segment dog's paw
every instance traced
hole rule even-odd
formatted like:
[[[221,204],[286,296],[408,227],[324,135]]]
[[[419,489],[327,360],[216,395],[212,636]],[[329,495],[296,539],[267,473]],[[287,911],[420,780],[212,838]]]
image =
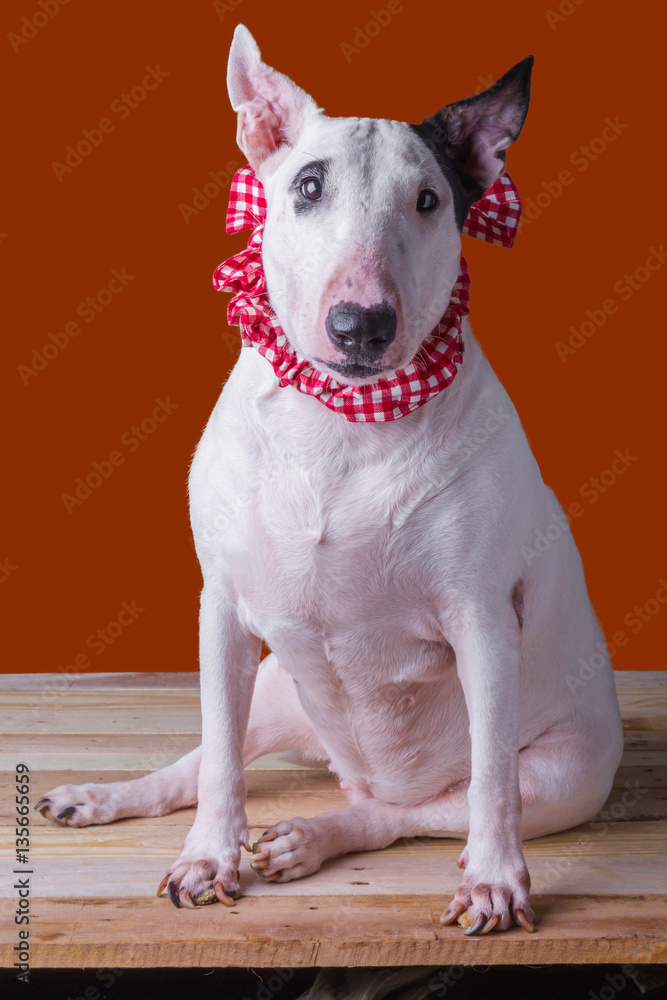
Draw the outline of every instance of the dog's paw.
[[[529,899],[530,879],[525,862],[521,859],[499,878],[497,872],[485,874],[482,869],[476,871],[468,862],[467,848],[461,856],[458,867],[465,867],[465,872],[461,884],[448,908],[440,917],[441,924],[452,924],[456,919],[466,935],[485,934],[493,930],[505,931],[516,924],[532,934],[535,918]]]
[[[318,871],[324,859],[330,855],[323,848],[322,832],[313,820],[296,817],[292,820],[279,822],[264,833],[253,846],[253,856],[251,866],[257,874],[267,881],[286,882],[300,878]]]
[[[224,836],[219,826],[212,826],[198,818],[186,838],[179,858],[168,870],[158,888],[157,895],[161,896],[165,888],[172,903],[178,908],[204,905],[218,900],[230,908],[241,895],[239,880],[240,847],[244,846],[250,852],[245,816],[232,830],[228,829]]]
[[[241,895],[239,880],[238,859],[228,855],[224,855],[217,859],[210,857],[202,857],[195,859],[189,859],[182,854],[178,860],[167,872],[157,890],[157,895],[161,896],[165,888],[172,903],[178,908],[183,906],[192,908],[214,902],[218,900],[230,908]]]
[[[81,827],[93,824],[103,824],[111,822],[117,818],[117,809],[113,799],[113,791],[101,785],[90,784],[80,785],[65,784],[52,789],[35,804],[34,808],[44,817],[62,825]]]

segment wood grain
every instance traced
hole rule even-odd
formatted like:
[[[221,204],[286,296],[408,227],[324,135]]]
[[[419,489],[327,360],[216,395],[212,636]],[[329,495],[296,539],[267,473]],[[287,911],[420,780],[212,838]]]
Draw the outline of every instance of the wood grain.
[[[232,910],[218,906],[176,911],[165,899],[108,899],[93,897],[77,901],[36,899],[34,904],[37,965],[48,967],[88,967],[255,966],[259,967],[488,964],[657,963],[665,961],[664,915],[667,899],[665,895],[623,896],[535,897],[534,904],[539,917],[538,931],[531,936],[517,928],[503,935],[465,938],[458,928],[444,928],[438,920],[443,904],[433,896],[413,894],[399,898],[374,895],[360,897],[308,895],[283,897],[277,894],[243,899]]]
[[[399,841],[384,850],[331,859],[309,878],[279,886],[263,882],[250,868],[248,854],[241,860],[242,899],[230,911],[220,905],[181,911],[153,895],[166,867],[175,859],[195,814],[192,808],[162,818],[122,820],[110,825],[79,829],[54,826],[35,814],[31,817],[32,967],[264,966],[614,963],[667,962],[667,672],[627,673],[615,676],[625,730],[625,751],[607,803],[592,823],[525,843],[539,925],[535,936],[519,931],[468,940],[458,928],[444,928],[437,920],[459,883],[458,857],[462,841],[421,838]],[[0,698],[5,709],[0,726],[0,841],[4,858],[14,859],[14,767],[20,760],[30,764],[32,799],[56,784],[128,780],[170,763],[199,744],[200,724],[198,674],[0,675]],[[344,808],[347,801],[333,776],[322,768],[302,767],[272,753],[247,767],[248,817],[254,834],[278,820]],[[7,967],[14,962],[16,892],[9,877],[0,884],[0,960]]]

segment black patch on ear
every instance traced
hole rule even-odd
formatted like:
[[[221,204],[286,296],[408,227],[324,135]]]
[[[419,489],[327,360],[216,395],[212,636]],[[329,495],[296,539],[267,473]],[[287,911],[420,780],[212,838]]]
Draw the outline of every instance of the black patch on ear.
[[[474,121],[493,105],[506,92],[515,94],[516,115],[510,137],[513,144],[521,132],[529,106],[531,73],[534,60],[532,56],[528,56],[509,70],[485,91],[446,105],[420,125],[409,125],[434,154],[443,173],[452,188],[457,226],[461,229],[468,214],[471,205],[481,197],[485,189],[465,167],[470,159],[471,133],[474,129]],[[495,155],[505,162],[505,149]]]
[[[442,121],[436,115],[425,119],[420,125],[413,124],[409,126],[433,153],[441,170],[449,184],[452,191],[456,223],[460,232],[462,229],[472,204],[481,198],[484,188],[448,153],[449,145]]]
[[[517,95],[515,127],[511,134],[512,144],[517,140],[521,132],[529,108],[531,77],[534,61],[534,56],[527,56],[508,70],[486,90],[445,106],[439,113],[442,115],[448,111],[457,115],[472,109],[477,105],[483,107],[505,91],[515,91]]]

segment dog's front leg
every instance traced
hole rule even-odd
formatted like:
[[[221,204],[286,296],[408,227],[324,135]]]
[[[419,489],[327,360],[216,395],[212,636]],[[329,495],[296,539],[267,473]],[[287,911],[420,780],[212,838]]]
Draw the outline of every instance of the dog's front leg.
[[[200,654],[202,729],[202,755],[198,780],[198,806],[195,821],[185,840],[180,857],[168,872],[159,889],[158,894],[167,886],[170,898],[175,905],[194,905],[193,900],[211,888],[219,900],[230,906],[239,892],[238,871],[241,845],[248,842],[246,810],[246,786],[243,768],[243,750],[255,678],[260,658],[261,640],[241,625],[234,603],[216,588],[205,584],[201,597],[200,618]]]
[[[530,879],[523,854],[520,836],[521,806],[518,771],[520,700],[519,670],[522,632],[509,599],[506,606],[493,608],[483,607],[464,613],[458,635],[453,639],[458,671],[467,704],[471,741],[471,780],[468,794],[469,814],[469,837],[459,863],[465,870],[461,885],[441,922],[449,923],[458,918],[469,934],[486,932],[496,927],[502,931],[517,923],[531,931],[534,917],[529,900]]]

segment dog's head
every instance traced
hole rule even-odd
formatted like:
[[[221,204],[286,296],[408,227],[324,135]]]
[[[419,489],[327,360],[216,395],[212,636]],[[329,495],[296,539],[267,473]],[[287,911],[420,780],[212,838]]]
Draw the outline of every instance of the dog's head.
[[[238,114],[237,142],[264,186],[268,208],[263,240],[263,262],[271,304],[293,347],[320,370],[347,384],[368,384],[406,366],[445,312],[459,269],[461,228],[470,207],[504,170],[504,150],[519,136],[528,108],[532,56],[517,64],[484,93],[445,106],[418,126],[389,120],[326,117],[311,97],[285,76],[263,63],[255,40],[244,26],[238,25],[231,48],[227,81],[232,106]]]

